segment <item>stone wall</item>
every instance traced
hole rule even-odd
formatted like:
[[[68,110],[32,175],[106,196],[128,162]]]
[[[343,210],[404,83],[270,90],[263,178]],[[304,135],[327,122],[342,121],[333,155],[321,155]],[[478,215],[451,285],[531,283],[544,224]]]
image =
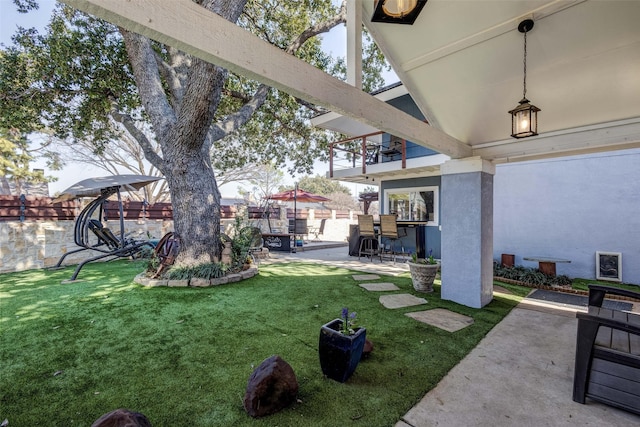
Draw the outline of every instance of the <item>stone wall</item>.
[[[80,248],[74,244],[74,231],[75,221],[2,221],[0,225],[0,272],[7,272],[49,267],[54,266],[62,255]],[[136,238],[145,239],[149,237],[158,239],[173,228],[173,222],[161,220],[140,220],[136,221],[125,221],[125,232]],[[87,250],[67,256],[63,265],[73,265],[99,253]],[[119,225],[112,221],[106,225],[113,230],[119,230]]]
[[[61,221],[0,221],[0,273],[50,267],[54,266],[63,254],[80,248],[74,244],[74,231],[75,221],[65,220]],[[173,229],[173,220],[126,220],[125,231],[131,237],[142,240],[148,238],[159,239]],[[326,219],[324,233],[318,236],[321,241],[346,241],[349,233],[349,224],[357,224],[357,214],[351,212],[348,218],[336,219],[334,210],[331,218]],[[74,265],[99,253],[88,250],[67,256],[63,265]],[[269,220],[271,228],[286,231],[288,227],[288,220],[279,218]],[[319,228],[322,220],[316,219],[311,209],[306,222],[309,227]],[[269,225],[266,219],[251,220],[252,224],[260,228],[265,233],[269,232]],[[231,219],[222,219],[221,224],[224,232],[229,232],[235,221]],[[118,221],[109,221],[106,225],[117,235],[119,231]],[[311,233],[308,240],[312,240],[316,237]]]

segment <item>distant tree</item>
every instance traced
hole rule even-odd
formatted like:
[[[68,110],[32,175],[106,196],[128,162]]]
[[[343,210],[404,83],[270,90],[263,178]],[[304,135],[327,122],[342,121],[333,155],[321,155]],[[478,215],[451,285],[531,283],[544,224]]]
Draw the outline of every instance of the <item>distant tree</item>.
[[[244,178],[242,181],[246,181],[251,186],[250,189],[246,189],[240,186],[240,190],[246,194],[252,193],[257,201],[266,201],[268,196],[279,191],[283,184],[284,180],[284,173],[272,163],[266,163],[264,164],[251,165],[251,168],[243,168]]]
[[[343,192],[336,192],[324,195],[331,200],[327,202],[324,202],[324,206],[329,209],[338,210],[359,210],[359,204],[355,198],[351,195]]]
[[[266,220],[267,227],[267,231],[270,231],[271,225],[270,209],[278,204],[278,202],[267,197],[277,192],[281,189],[284,178],[284,173],[272,163],[267,163],[263,164],[255,165],[249,170],[246,170],[245,181],[251,185],[251,189],[247,190],[240,186],[239,192],[248,196],[253,196],[253,198],[259,205],[263,214],[263,219]]]
[[[298,182],[298,186],[299,188],[312,193],[323,195],[327,195],[337,193],[341,193],[351,195],[351,190],[337,181],[329,179],[320,175],[314,176],[303,176]]]
[[[363,189],[363,190],[359,192],[359,195],[370,193],[378,193],[379,190],[378,187],[368,186]]]
[[[25,135],[19,133],[19,131],[0,128],[0,194],[11,194],[10,185],[11,180],[14,184],[18,193],[22,193],[22,187],[24,183],[41,183],[52,182],[55,178],[45,176],[42,170],[31,168],[31,163],[39,153],[46,156],[46,147],[42,146],[31,148],[28,140]],[[52,169],[60,168],[55,157],[51,157],[50,165]]]

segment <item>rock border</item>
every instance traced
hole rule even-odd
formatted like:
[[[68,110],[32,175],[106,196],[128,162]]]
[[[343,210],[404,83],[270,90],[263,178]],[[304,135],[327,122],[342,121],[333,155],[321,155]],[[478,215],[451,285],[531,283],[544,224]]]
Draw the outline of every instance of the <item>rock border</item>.
[[[139,274],[132,280],[136,283],[146,287],[160,287],[164,286],[169,287],[191,287],[195,288],[217,286],[237,282],[248,279],[255,276],[259,273],[257,265],[241,272],[229,274],[223,277],[211,279],[195,278],[183,280],[153,279],[145,276],[145,272]]]

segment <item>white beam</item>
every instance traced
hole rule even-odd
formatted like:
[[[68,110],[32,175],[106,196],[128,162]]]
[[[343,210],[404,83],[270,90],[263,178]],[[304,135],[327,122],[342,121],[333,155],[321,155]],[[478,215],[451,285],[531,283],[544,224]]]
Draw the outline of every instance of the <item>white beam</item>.
[[[347,46],[347,82],[358,89],[362,89],[362,8],[360,3],[356,0],[347,0],[347,20],[346,24]]]
[[[636,148],[640,148],[640,117],[592,125],[559,131],[551,132],[520,140],[513,139],[491,143],[476,145],[472,148],[474,155],[498,163],[533,160],[553,157],[575,155]]]
[[[102,0],[64,0],[68,5],[127,29],[171,46],[237,73],[261,82],[307,101],[361,121],[381,130],[398,136],[455,158],[469,157],[472,151],[470,146],[351,86],[259,39],[243,29],[189,0],[132,0],[124,1]]]

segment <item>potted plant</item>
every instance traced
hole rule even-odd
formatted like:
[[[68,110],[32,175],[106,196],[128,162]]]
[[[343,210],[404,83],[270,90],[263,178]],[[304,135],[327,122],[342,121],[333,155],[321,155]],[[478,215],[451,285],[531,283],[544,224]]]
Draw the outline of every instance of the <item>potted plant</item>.
[[[354,372],[361,358],[366,338],[366,329],[361,327],[355,327],[356,312],[349,313],[348,308],[342,308],[341,319],[336,319],[322,326],[319,339],[319,353],[320,363],[323,374],[332,379],[341,382],[345,382]]]
[[[409,262],[408,262],[414,289],[419,292],[428,293],[433,292],[433,283],[440,265],[437,260],[435,260],[432,254],[433,250],[430,250],[428,258],[422,259],[417,258],[417,254],[413,253]]]

